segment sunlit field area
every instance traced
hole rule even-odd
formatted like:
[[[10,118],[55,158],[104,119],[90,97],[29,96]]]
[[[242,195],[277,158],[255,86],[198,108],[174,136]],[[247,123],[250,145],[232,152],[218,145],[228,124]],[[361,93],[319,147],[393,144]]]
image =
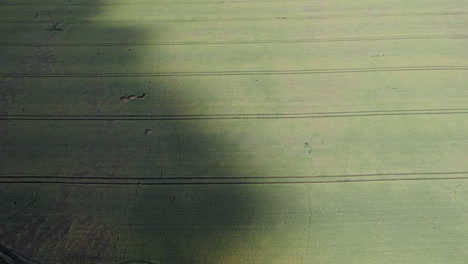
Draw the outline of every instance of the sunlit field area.
[[[177,264],[367,264],[416,264],[467,264],[468,254],[468,1],[458,0],[288,0],[42,0],[0,0],[0,263],[15,264]]]

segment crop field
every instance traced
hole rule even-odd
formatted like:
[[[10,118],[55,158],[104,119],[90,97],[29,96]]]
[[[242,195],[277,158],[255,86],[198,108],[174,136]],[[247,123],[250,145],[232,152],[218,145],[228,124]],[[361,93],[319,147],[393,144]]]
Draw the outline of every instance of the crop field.
[[[0,263],[15,264],[168,264],[247,264],[395,264],[465,264],[468,257],[468,1],[458,0],[288,0],[42,0],[0,0]]]

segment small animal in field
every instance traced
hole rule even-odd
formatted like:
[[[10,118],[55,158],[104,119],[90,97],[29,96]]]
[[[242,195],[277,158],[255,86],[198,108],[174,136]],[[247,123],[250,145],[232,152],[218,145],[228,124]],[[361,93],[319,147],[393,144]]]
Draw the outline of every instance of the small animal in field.
[[[142,99],[144,98],[146,94],[144,92],[143,94],[139,96],[135,95],[129,95],[125,94],[125,95],[120,97],[120,101],[125,102],[127,102],[131,100]]]

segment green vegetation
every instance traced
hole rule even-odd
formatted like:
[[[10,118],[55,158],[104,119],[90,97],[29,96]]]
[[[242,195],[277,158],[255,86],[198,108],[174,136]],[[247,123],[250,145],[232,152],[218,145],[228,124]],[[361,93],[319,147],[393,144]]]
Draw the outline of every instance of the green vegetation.
[[[40,263],[320,263],[409,263],[414,264],[465,263],[468,258],[468,118],[468,50],[467,3],[459,0],[405,1],[298,1],[51,0],[0,0],[0,244]]]

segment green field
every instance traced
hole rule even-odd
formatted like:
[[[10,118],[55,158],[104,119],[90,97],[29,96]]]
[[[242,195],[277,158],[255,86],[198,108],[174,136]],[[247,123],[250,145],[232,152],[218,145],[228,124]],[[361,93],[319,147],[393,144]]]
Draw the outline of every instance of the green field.
[[[461,264],[468,260],[468,2],[460,0],[319,1],[153,0],[0,0],[0,263],[23,264],[9,253],[44,264],[233,263],[363,264],[368,263]],[[126,103],[121,97],[145,95]]]

